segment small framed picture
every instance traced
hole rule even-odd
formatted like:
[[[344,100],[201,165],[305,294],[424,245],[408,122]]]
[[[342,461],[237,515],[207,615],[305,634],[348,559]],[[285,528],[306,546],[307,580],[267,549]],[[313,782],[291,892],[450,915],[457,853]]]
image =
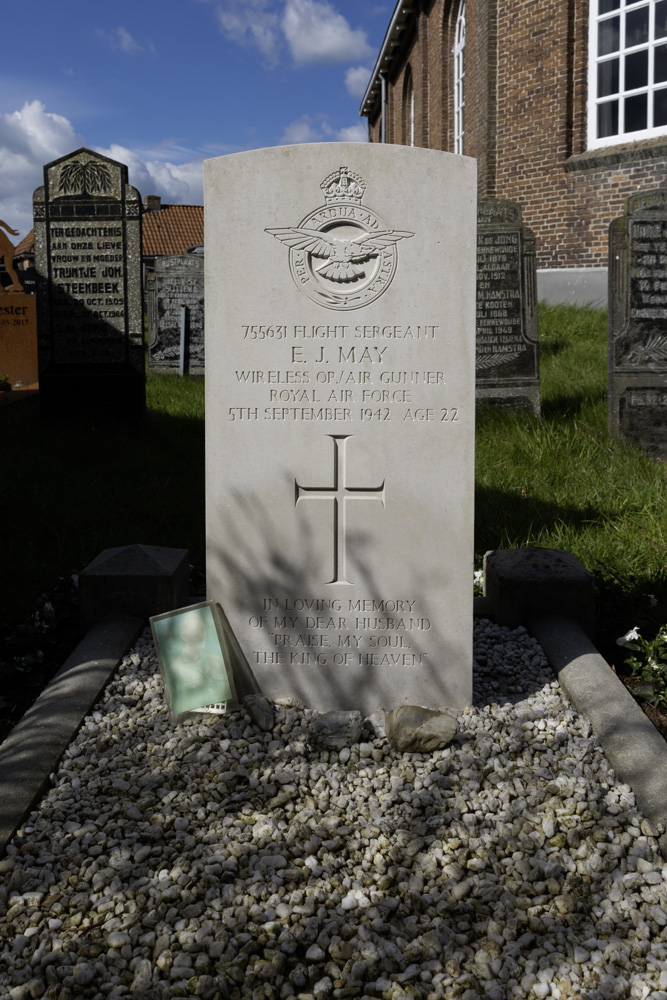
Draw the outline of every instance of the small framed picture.
[[[151,617],[150,621],[170,712],[171,719],[181,719],[190,714],[222,714],[237,705],[237,701],[230,656],[220,610],[213,600]]]

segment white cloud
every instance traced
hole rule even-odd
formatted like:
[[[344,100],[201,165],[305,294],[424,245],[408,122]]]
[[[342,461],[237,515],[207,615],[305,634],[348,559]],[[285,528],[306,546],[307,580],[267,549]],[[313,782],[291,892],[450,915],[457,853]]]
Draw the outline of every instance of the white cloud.
[[[364,30],[351,28],[347,20],[325,0],[286,0],[282,26],[295,62],[301,64],[312,62],[345,62],[363,59],[372,55]]]
[[[32,199],[34,190],[43,184],[43,165],[86,144],[66,117],[46,111],[44,104],[36,100],[24,104],[20,110],[0,115],[0,174],[2,181],[0,192],[0,219],[19,231],[22,239],[33,226]],[[130,183],[137,187],[142,195],[159,194],[168,202],[201,204],[203,200],[203,182],[202,157],[190,150],[181,149],[168,142],[162,150],[133,151],[116,144],[98,151],[127,165]],[[172,162],[187,156],[191,158],[185,162]]]
[[[348,92],[352,97],[363,98],[370,79],[371,72],[368,68],[361,66],[348,68],[345,74],[345,85]]]
[[[0,219],[19,231],[21,239],[32,227],[32,199],[34,190],[43,184],[43,165],[88,144],[65,116],[47,111],[43,102],[35,100],[23,104],[22,109],[0,115]],[[216,145],[196,150],[183,147],[175,139],[166,139],[163,144],[146,149],[132,150],[116,144],[96,150],[127,165],[130,183],[137,187],[142,196],[158,193],[167,203],[201,204],[203,200],[203,157],[235,151],[224,145]],[[330,125],[325,114],[303,116],[288,124],[278,144],[335,141],[367,141],[366,127],[360,123],[337,129]]]
[[[60,115],[48,112],[39,100],[24,103],[20,110],[0,115],[0,174],[2,181],[0,200],[0,218],[19,231],[22,238],[32,227],[32,198],[34,190],[43,183],[43,165],[83,145],[83,139],[76,132],[68,119]]]
[[[270,10],[271,0],[226,0],[218,7],[217,16],[222,32],[232,41],[238,44],[256,46],[271,64],[275,64],[278,59],[280,48],[279,21],[278,15]]]
[[[333,141],[368,142],[367,127],[361,123],[337,130],[331,127],[326,120],[326,115],[316,116],[304,115],[287,126],[277,145]]]
[[[180,164],[158,159],[146,159],[138,153],[120,145],[114,144],[107,148],[96,147],[96,151],[127,165],[130,183],[137,188],[143,197],[150,194],[159,194],[166,202],[188,204],[201,204],[203,200],[203,160],[199,159]]]
[[[354,125],[338,130],[336,134],[337,141],[356,142],[368,142],[368,128],[366,124],[359,123]]]
[[[278,145],[305,143],[323,141],[324,136],[321,127],[309,115],[305,115],[287,125],[282,136],[278,141]]]
[[[97,32],[98,36],[104,40],[114,49],[119,50],[127,54],[138,54],[144,51],[144,49],[123,26],[107,31],[100,28]]]

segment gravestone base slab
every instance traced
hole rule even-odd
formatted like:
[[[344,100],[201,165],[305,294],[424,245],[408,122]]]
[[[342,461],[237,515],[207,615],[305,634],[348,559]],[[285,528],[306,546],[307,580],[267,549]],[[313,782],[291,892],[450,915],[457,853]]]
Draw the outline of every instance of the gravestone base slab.
[[[615,377],[616,408],[613,425],[614,432],[641,447],[652,458],[663,461],[667,459],[667,388],[665,375],[655,377],[644,375],[632,377]]]
[[[189,601],[189,550],[136,544],[103,550],[79,575],[79,598],[82,623],[87,628],[111,615],[126,614],[145,619],[187,605]]]
[[[77,405],[82,420],[114,418],[123,421],[141,416],[145,405],[145,365],[141,246],[141,199],[138,191],[128,183],[128,166],[82,147],[44,166],[44,184],[33,193],[35,251],[38,359],[42,417],[77,416]]]
[[[145,375],[132,370],[119,371],[115,368],[113,372],[41,373],[39,380],[40,413],[42,418],[52,420],[73,418],[121,422],[135,422],[143,417],[145,410]]]
[[[525,386],[508,384],[505,388],[488,388],[477,385],[476,392],[476,403],[477,407],[489,406],[495,409],[504,409],[510,411],[525,411],[539,418],[541,411],[541,396],[539,386]]]
[[[524,625],[532,619],[548,614],[565,616],[576,620],[589,636],[593,637],[595,629],[595,600],[593,576],[570,552],[555,549],[532,547],[487,552],[484,558],[485,597],[498,624],[513,628]]]

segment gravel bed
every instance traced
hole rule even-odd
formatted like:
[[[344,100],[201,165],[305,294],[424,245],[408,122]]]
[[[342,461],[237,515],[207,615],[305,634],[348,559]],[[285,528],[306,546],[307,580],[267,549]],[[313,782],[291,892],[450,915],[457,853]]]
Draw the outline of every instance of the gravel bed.
[[[303,1000],[438,998],[667,998],[667,868],[658,851],[655,828],[637,812],[630,787],[618,783],[586,721],[566,703],[538,644],[521,629],[513,631],[479,620],[475,628],[475,706],[459,714],[459,733],[447,749],[428,754],[398,754],[370,727],[364,741],[337,752],[314,749],[307,729],[316,713],[288,704],[277,707],[274,730],[263,733],[242,709],[222,719],[176,726],[168,721],[150,632],[145,632],[70,747],[50,789],[0,861],[0,996],[18,1000],[37,997],[150,1000],[194,996],[217,1000],[299,997]]]

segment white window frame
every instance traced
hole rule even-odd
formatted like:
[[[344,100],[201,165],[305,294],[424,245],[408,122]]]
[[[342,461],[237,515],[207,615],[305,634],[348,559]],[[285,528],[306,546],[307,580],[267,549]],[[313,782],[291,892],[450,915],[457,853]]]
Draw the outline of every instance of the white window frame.
[[[408,63],[403,89],[403,119],[401,139],[405,144],[413,147],[415,144],[415,104],[414,81],[410,65]]]
[[[464,82],[465,78],[464,54],[465,46],[465,0],[461,0],[458,10],[455,30],[454,61],[454,152],[463,155],[465,92]]]
[[[653,83],[655,50],[659,46],[667,44],[667,36],[655,39],[655,19],[656,7],[660,0],[618,0],[618,6],[611,11],[600,13],[600,0],[590,0],[588,80],[588,129],[587,142],[589,150],[667,134],[667,125],[653,126],[653,97],[656,92],[667,89],[667,81]],[[647,50],[648,62],[648,83],[636,89],[625,89],[625,65],[627,56]],[[626,14],[639,10],[648,7],[649,33],[648,41],[635,46],[626,46]],[[625,98],[647,93],[647,128],[635,131],[625,131]],[[599,27],[602,23],[618,16],[620,20],[619,31],[619,49],[613,53],[598,56]],[[598,98],[598,65],[618,59],[618,93]],[[598,109],[601,105],[618,101],[618,131],[612,135],[598,136]]]

